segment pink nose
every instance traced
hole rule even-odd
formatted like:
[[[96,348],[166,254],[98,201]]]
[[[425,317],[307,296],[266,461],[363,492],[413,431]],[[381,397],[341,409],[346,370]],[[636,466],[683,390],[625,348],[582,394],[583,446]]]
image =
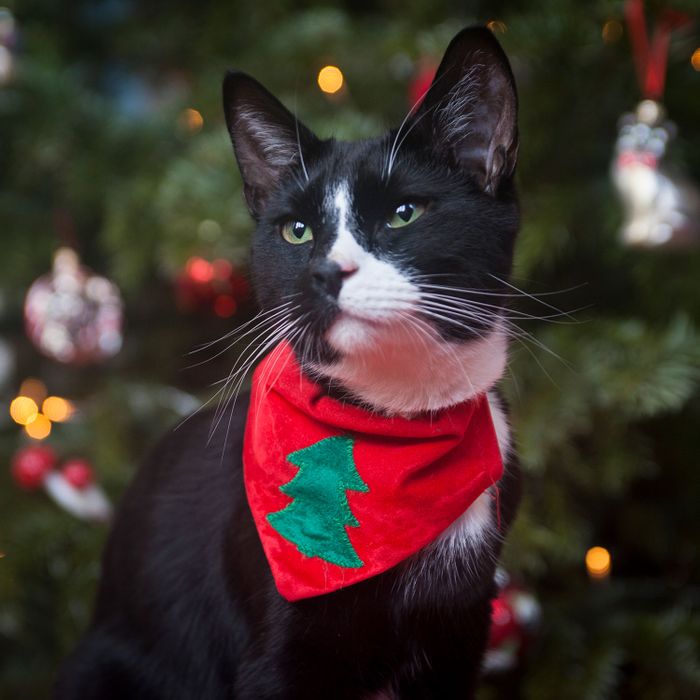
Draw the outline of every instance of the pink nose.
[[[333,259],[333,263],[334,262],[339,266],[341,273],[342,278],[345,279],[349,277],[353,274],[358,270],[358,265],[353,262],[349,262],[345,260],[339,260]]]

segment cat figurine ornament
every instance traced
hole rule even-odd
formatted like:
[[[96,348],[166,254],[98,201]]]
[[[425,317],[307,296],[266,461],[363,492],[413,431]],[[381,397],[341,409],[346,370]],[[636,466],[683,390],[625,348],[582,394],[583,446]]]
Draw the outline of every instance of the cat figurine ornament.
[[[400,700],[470,698],[475,694],[488,637],[497,558],[519,501],[519,470],[510,439],[506,411],[496,388],[507,360],[509,277],[519,217],[513,179],[517,156],[516,91],[508,59],[489,30],[467,27],[451,41],[429,91],[398,128],[378,138],[351,143],[318,138],[258,82],[240,71],[228,74],[223,85],[226,119],[244,184],[245,199],[256,224],[251,253],[251,276],[267,333],[250,396],[241,395],[226,416],[201,411],[158,444],[125,495],[106,548],[94,615],[89,631],[60,670],[55,692],[56,699]],[[209,432],[223,416],[225,427]]]

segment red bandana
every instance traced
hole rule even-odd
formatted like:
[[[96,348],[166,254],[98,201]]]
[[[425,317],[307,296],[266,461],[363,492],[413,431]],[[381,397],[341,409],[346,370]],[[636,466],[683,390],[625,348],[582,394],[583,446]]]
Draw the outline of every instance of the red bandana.
[[[384,417],[328,397],[320,387],[304,376],[289,345],[282,345],[265,358],[255,373],[244,443],[244,470],[247,495],[256,526],[280,595],[291,601],[331,592],[384,572],[414,554],[435,539],[502,475],[502,463],[486,395],[420,418]]]

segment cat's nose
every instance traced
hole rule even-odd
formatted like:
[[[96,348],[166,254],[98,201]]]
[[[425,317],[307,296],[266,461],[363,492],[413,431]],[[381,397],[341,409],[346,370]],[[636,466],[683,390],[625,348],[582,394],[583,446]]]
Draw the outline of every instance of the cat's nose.
[[[358,269],[355,267],[342,266],[336,262],[328,259],[314,261],[311,265],[311,274],[314,286],[318,291],[323,292],[334,298],[338,297],[342,286],[343,280],[352,275]]]

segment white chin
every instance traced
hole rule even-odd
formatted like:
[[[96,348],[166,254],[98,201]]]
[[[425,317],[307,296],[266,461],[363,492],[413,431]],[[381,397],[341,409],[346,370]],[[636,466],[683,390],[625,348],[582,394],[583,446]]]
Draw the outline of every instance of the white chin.
[[[326,340],[332,348],[344,354],[351,354],[368,350],[374,347],[380,342],[384,324],[377,323],[341,313],[326,334]]]

